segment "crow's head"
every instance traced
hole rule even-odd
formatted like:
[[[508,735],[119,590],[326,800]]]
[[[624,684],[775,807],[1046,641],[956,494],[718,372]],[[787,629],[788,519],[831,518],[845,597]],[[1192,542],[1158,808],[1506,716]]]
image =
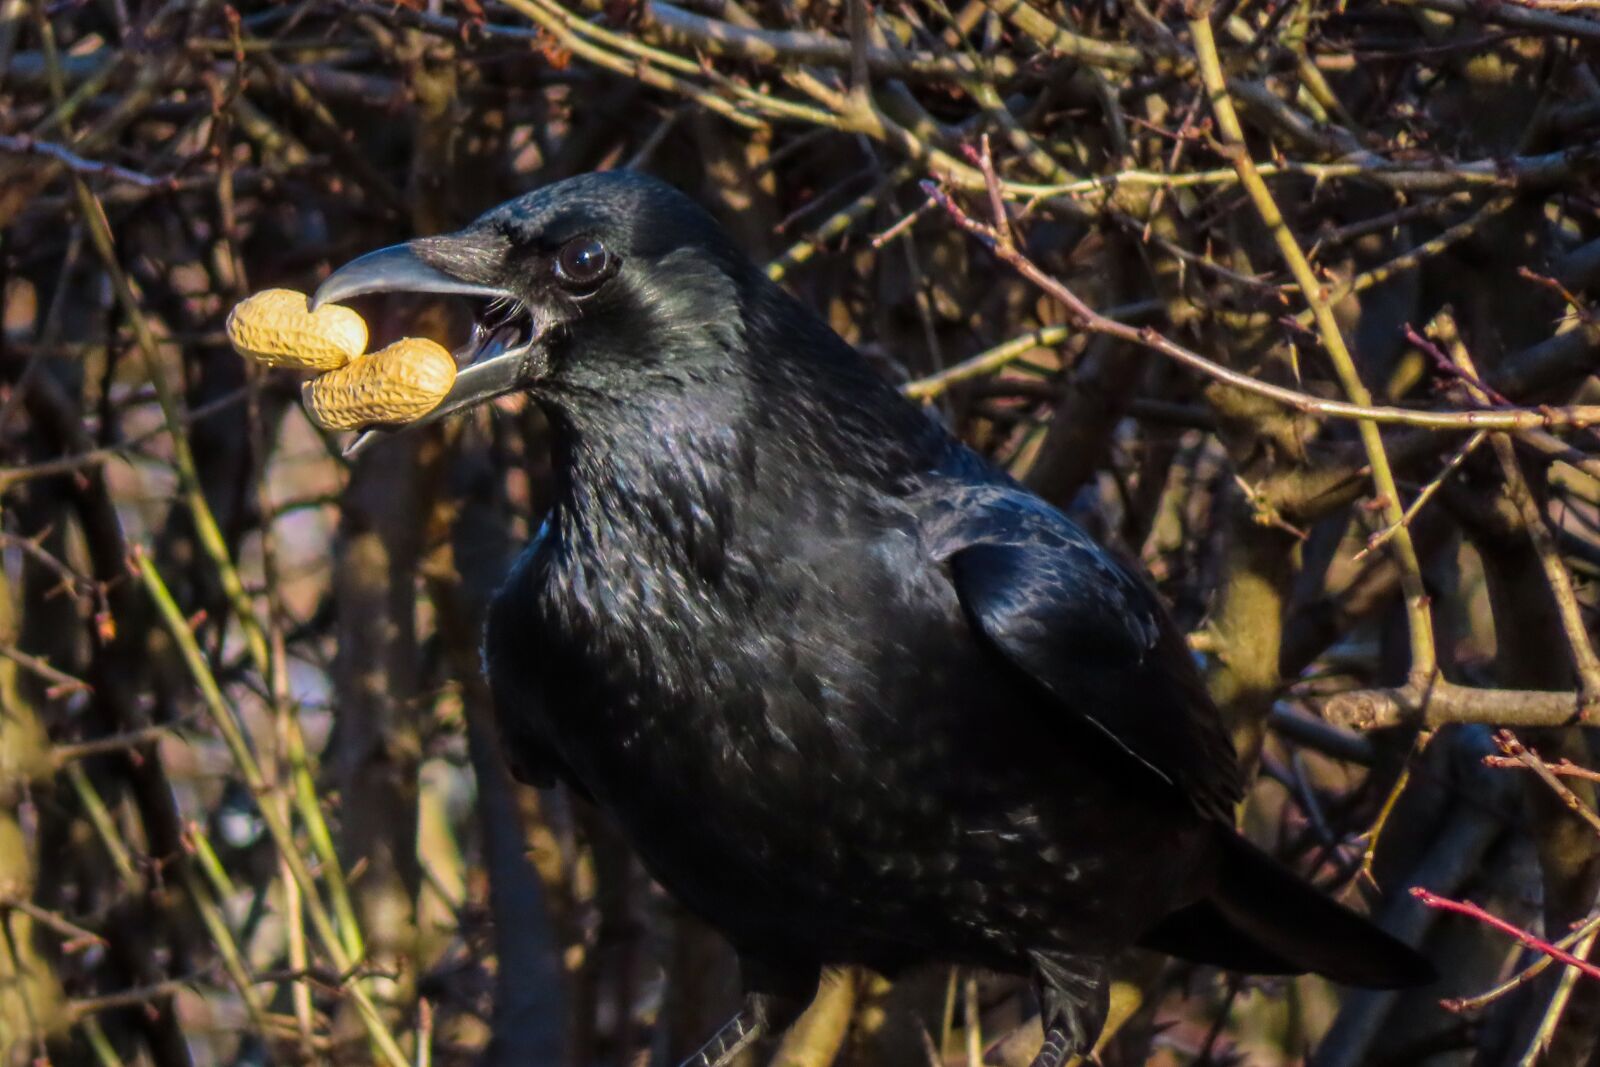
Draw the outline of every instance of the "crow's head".
[[[701,207],[665,183],[630,171],[586,174],[547,186],[497,207],[456,233],[419,239],[364,255],[334,272],[313,295],[313,306],[369,293],[392,292],[456,294],[481,301],[471,340],[454,353],[461,369],[449,396],[422,422],[431,422],[508,393],[525,391],[558,405],[610,404],[664,395],[728,373],[743,333],[745,297],[763,282],[756,270]]]

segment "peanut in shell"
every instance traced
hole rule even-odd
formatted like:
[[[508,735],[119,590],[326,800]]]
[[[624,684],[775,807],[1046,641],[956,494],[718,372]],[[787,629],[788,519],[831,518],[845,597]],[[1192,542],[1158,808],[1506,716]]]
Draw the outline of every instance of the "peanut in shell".
[[[305,294],[285,289],[266,289],[239,302],[229,314],[226,326],[230,341],[238,353],[263,364],[326,372],[343,366],[363,353],[368,339],[367,325],[358,313],[349,308],[328,303],[311,312]]]
[[[357,356],[345,365],[315,378],[301,386],[304,405],[315,423],[327,430],[347,430],[375,424],[403,424],[421,417],[436,408],[453,385],[457,368],[453,357],[442,345],[425,338],[404,338],[375,353]]]

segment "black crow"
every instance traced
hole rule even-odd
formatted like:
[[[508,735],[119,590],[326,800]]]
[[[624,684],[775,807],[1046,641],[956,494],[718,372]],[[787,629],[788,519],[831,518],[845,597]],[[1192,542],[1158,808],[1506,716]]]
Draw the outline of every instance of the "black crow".
[[[1428,982],[1434,971],[1419,954],[1305,884],[1233,832],[1232,813],[1244,790],[1230,740],[1176,629],[1149,586],[1065,517],[972,452],[883,380],[814,314],[769,281],[700,207],[664,183],[632,172],[575,176],[499,206],[459,232],[374,251],[333,273],[316,293],[318,303],[379,291],[459,293],[488,301],[454,390],[427,422],[516,390],[530,395],[553,426],[556,503],[493,601],[484,650],[506,754],[520,777],[539,786],[564,782],[615,817],[655,878],[736,946],[748,994],[746,1006],[690,1063],[719,1066],[758,1033],[783,1028],[815,992],[822,968],[858,963],[887,973],[938,960],[1033,976],[1047,1032],[1040,1067],[1090,1049],[1107,1012],[1107,960],[1133,944],[1244,972],[1319,973],[1348,984],[1389,988]]]

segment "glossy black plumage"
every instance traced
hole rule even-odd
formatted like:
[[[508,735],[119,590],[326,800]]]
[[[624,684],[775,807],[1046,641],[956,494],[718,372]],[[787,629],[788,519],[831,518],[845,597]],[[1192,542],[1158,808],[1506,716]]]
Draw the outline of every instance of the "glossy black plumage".
[[[508,759],[529,782],[570,785],[614,816],[662,885],[732,939],[758,991],[808,996],[821,967],[859,962],[891,973],[908,965],[948,960],[1037,976],[1050,1022],[1075,1046],[1092,1039],[1104,1009],[1104,960],[1137,942],[1229,966],[1288,972],[1315,969],[1341,980],[1376,985],[1415,984],[1431,973],[1420,957],[1295,879],[1233,835],[1230,812],[1242,789],[1231,746],[1180,636],[1147,586],[1061,514],[986,464],[885,383],[817,317],[768,281],[697,206],[659,181],[619,172],[568,180],[503,206],[455,236],[411,243],[417,257],[443,275],[507,292],[533,313],[539,342],[523,358],[522,383],[554,426],[557,503],[494,601],[485,652]],[[550,267],[563,244],[578,237],[603,241],[615,272],[590,292],[563,285]]]

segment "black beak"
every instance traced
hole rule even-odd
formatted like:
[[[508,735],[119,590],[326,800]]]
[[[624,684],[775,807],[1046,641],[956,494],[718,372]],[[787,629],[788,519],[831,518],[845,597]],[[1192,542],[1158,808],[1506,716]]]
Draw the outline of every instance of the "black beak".
[[[500,288],[461,279],[427,263],[419,253],[415,242],[385,248],[363,255],[333,272],[318,288],[309,300],[312,311],[325,302],[339,302],[359,295],[381,292],[403,292],[449,294],[486,297],[505,297],[510,295]]]
[[[309,299],[313,310],[320,305],[370,293],[397,292],[458,295],[516,302],[515,295],[502,287],[465,278],[428,261],[432,260],[462,269],[462,274],[488,273],[483,261],[495,252],[478,243],[468,234],[423,239],[389,247],[361,256],[333,272]],[[344,451],[348,458],[363,452],[384,434],[430,424],[515,390],[525,383],[541,334],[537,311],[526,337],[512,337],[509,342],[478,329],[468,347],[455,353],[459,363],[465,360],[450,391],[433,411],[402,427],[366,429]]]

